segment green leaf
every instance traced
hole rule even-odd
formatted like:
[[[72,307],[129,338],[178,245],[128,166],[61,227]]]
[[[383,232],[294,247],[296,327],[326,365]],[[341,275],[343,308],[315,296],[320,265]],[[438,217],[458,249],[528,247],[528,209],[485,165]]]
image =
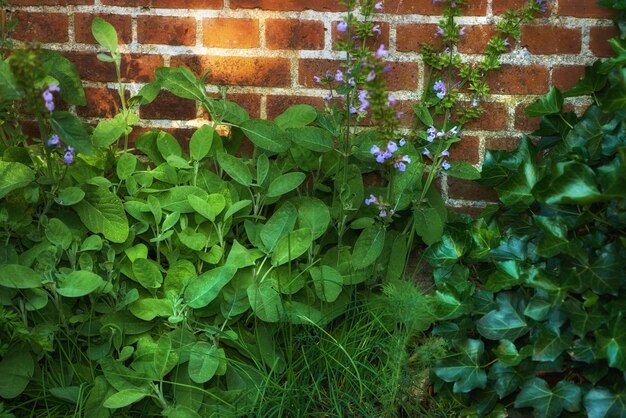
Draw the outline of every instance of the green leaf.
[[[142,298],[130,304],[129,310],[134,316],[145,321],[150,321],[157,317],[168,317],[174,313],[174,307],[171,300],[167,299],[147,298]]]
[[[213,141],[213,137],[215,132],[212,126],[208,125],[204,125],[195,131],[190,140],[189,145],[190,154],[192,159],[196,161],[200,161],[207,156],[211,148]]]
[[[129,178],[134,172],[136,168],[137,164],[137,158],[133,154],[129,153],[123,153],[118,160],[116,168],[116,174],[120,180],[125,180]]]
[[[276,197],[281,196],[297,188],[305,180],[306,176],[304,173],[298,172],[292,172],[285,174],[281,175],[274,179],[270,184],[268,188],[267,195],[269,197]]]
[[[584,404],[588,418],[626,418],[626,392],[624,391],[617,394],[605,388],[599,387],[594,387],[589,390],[584,398]]]
[[[610,367],[615,367],[622,371],[626,371],[626,321],[620,316],[609,323],[606,329],[602,329],[596,332],[597,346],[597,358],[606,358]]]
[[[334,147],[332,136],[325,130],[317,127],[303,127],[301,128],[292,128],[287,130],[288,135],[293,142],[309,150],[317,152],[326,152],[331,151]]]
[[[159,199],[163,210],[172,211],[172,212],[177,211],[181,213],[193,213],[194,210],[189,203],[188,198],[191,195],[197,196],[204,200],[208,200],[208,194],[201,188],[193,186],[176,186],[159,195]]]
[[[268,156],[264,153],[259,155],[256,159],[256,165],[257,177],[256,181],[258,185],[262,185],[267,177],[270,168],[270,164]]]
[[[441,239],[441,240],[429,246],[424,255],[424,257],[436,266],[441,266],[454,264],[466,251],[466,246],[463,242],[448,234],[444,234]]]
[[[294,229],[298,214],[296,208],[291,203],[287,202],[273,213],[271,217],[263,227],[259,235],[262,242],[266,247],[268,252],[271,253],[274,249],[279,240],[285,236]]]
[[[56,218],[49,219],[49,221],[45,231],[46,236],[50,242],[54,244],[59,246],[65,250],[67,250],[71,244],[73,240],[72,232],[62,221]]]
[[[66,206],[70,206],[82,201],[86,193],[81,189],[77,187],[68,187],[61,191],[55,200],[59,205]]]
[[[116,52],[118,44],[118,39],[117,34],[115,29],[112,25],[101,18],[95,17],[92,22],[92,33],[97,42],[102,46],[107,49],[111,52]]]
[[[534,331],[538,331],[534,342],[532,359],[535,361],[546,362],[550,362],[554,361],[571,345],[572,341],[571,337],[569,333],[561,334],[560,330],[557,326],[550,324],[542,324]]]
[[[476,322],[476,330],[485,338],[495,340],[507,339],[513,341],[529,331],[528,325],[521,314],[511,305],[511,301],[507,294],[499,294],[496,300],[498,305],[498,309],[490,311]]]
[[[289,148],[290,142],[285,132],[274,123],[269,121],[257,119],[246,120],[240,127],[246,136],[258,147],[273,152],[286,152]]]
[[[0,286],[17,289],[30,289],[42,287],[42,280],[43,278],[40,273],[36,272],[30,268],[19,264],[5,264],[0,266]]]
[[[337,299],[342,290],[343,280],[343,276],[336,270],[330,266],[322,265],[323,266],[313,268],[309,270],[312,278],[316,293],[321,300],[327,302],[332,302]]]
[[[94,146],[99,147],[108,147],[119,139],[123,135],[127,128],[126,121],[122,115],[118,114],[112,119],[104,119],[99,122],[94,131],[92,141]]]
[[[26,165],[16,162],[10,162],[0,161],[0,198],[4,197],[7,194],[12,191],[23,187],[29,184],[35,180],[34,172]]]
[[[251,205],[253,201],[249,200],[241,200],[232,204],[228,209],[224,215],[224,219],[225,221],[231,218],[234,214],[243,209]]]
[[[317,112],[315,108],[309,105],[303,104],[299,104],[290,107],[284,111],[281,115],[277,116],[274,121],[278,127],[283,129],[303,127],[315,121],[317,117]]]
[[[18,90],[18,86],[9,66],[8,62],[0,59],[0,101],[11,101],[19,98],[21,95],[20,91]]]
[[[89,294],[101,288],[106,282],[98,275],[89,271],[74,271],[60,279],[57,288],[57,293],[65,297],[81,297]]]
[[[225,197],[221,194],[217,193],[209,194],[207,200],[201,198],[197,196],[191,195],[188,198],[191,207],[198,213],[212,222],[214,222],[217,216],[224,210],[226,203]]]
[[[359,269],[365,268],[373,264],[383,251],[385,236],[385,229],[377,225],[374,225],[363,230],[357,239],[353,249],[352,262],[354,268]]]
[[[33,375],[34,371],[34,362],[29,350],[25,347],[13,346],[3,357],[0,363],[0,397],[6,399],[13,399],[20,395],[25,390]]]
[[[215,374],[221,361],[217,355],[218,350],[217,346],[205,342],[199,341],[194,344],[191,348],[191,353],[189,361],[189,366],[188,370],[189,376],[195,383],[204,383],[209,381]]]
[[[178,68],[162,67],[155,70],[155,78],[161,82],[162,87],[168,90],[173,94],[179,97],[203,102],[206,98],[206,91],[201,81],[197,79],[193,73],[188,69],[183,67]]]
[[[230,177],[238,183],[248,188],[252,183],[253,178],[249,168],[242,160],[229,154],[221,152],[217,152],[217,159],[220,166]]]
[[[216,298],[221,290],[235,275],[237,269],[229,265],[214,268],[204,273],[190,283],[186,289],[184,295],[187,304],[192,308],[197,309],[205,307]]]
[[[552,86],[549,92],[530,105],[525,108],[525,112],[528,117],[541,117],[547,115],[560,113],[563,105],[564,98],[559,89]]]
[[[86,191],[85,198],[78,203],[72,206],[85,226],[94,233],[101,233],[109,240],[116,243],[122,243],[127,239],[129,232],[129,227],[123,204],[119,198],[104,187],[89,187]]]
[[[61,139],[64,143],[75,148],[76,152],[80,154],[93,155],[94,149],[91,143],[91,139],[80,119],[71,113],[66,111],[55,111],[50,114],[50,122],[53,130]]]
[[[182,147],[180,145],[177,139],[172,135],[168,133],[163,134],[165,135],[157,135],[156,142],[157,148],[163,158],[167,160],[171,156],[182,157],[183,155]]]
[[[443,234],[443,223],[437,210],[433,208],[425,208],[423,207],[414,212],[414,223],[416,232],[422,239],[426,245],[430,245],[440,240]]]
[[[573,383],[565,381],[559,381],[552,391],[545,380],[538,378],[534,378],[523,386],[516,398],[514,404],[516,408],[527,407],[532,407],[536,418],[552,418],[560,416],[564,409],[570,412],[576,412],[580,411],[582,392],[580,387]]]
[[[307,251],[312,246],[312,239],[311,230],[307,228],[301,228],[289,233],[278,241],[272,253],[272,265],[277,266],[284,264],[299,257]]]
[[[476,180],[481,178],[480,171],[470,164],[462,161],[456,162],[452,161],[450,164],[451,168],[444,172],[450,176],[466,180]]]
[[[438,362],[433,372],[440,378],[447,382],[454,382],[453,389],[454,393],[466,393],[478,388],[486,388],[487,376],[485,371],[480,364],[484,349],[484,345],[481,340],[467,339],[460,343],[457,348],[458,352],[443,361]]]
[[[155,289],[160,287],[163,281],[163,277],[158,264],[154,261],[143,258],[138,258],[132,262],[132,270],[135,280],[141,284],[145,289]]]
[[[311,230],[313,239],[318,239],[326,232],[331,221],[331,217],[329,209],[325,203],[318,199],[310,197],[298,197],[298,198],[289,199],[291,203],[296,206],[298,214],[298,224],[300,228],[308,228]]]
[[[258,284],[256,283],[248,287],[247,293],[250,304],[256,316],[264,322],[277,322],[281,320],[285,314],[283,305],[279,294],[272,286],[270,281],[266,280]]]
[[[74,64],[69,60],[57,52],[49,50],[41,49],[41,60],[45,73],[56,79],[59,83],[61,98],[71,105],[83,106],[87,104],[86,98],[79,74]]]
[[[533,218],[536,225],[540,227],[543,233],[537,245],[536,251],[538,255],[548,258],[555,256],[568,249],[569,243],[570,242],[567,235],[567,227],[561,219],[557,218],[553,218],[535,215]]]
[[[126,389],[112,395],[105,400],[103,404],[105,408],[113,409],[122,408],[128,406],[141,400],[148,395],[147,391],[139,389]]]
[[[205,103],[214,103],[210,108],[214,113],[214,120],[218,121],[222,120],[238,126],[239,125],[250,118],[248,112],[244,108],[233,102],[227,100],[219,99],[220,100],[205,101]]]
[[[579,162],[571,161],[558,163],[553,168],[551,177],[549,183],[533,192],[538,200],[550,205],[561,204],[588,204],[603,200],[603,197],[598,188],[595,180],[596,176],[594,172],[588,165]]]
[[[414,104],[413,109],[415,113],[423,124],[426,126],[430,127],[434,125],[434,122],[430,113],[426,105],[415,105]]]
[[[568,299],[562,306],[562,311],[567,314],[571,325],[575,334],[582,338],[583,338],[590,332],[598,330],[605,321],[607,317],[600,310],[597,304],[587,310],[585,309],[583,304],[575,299]]]

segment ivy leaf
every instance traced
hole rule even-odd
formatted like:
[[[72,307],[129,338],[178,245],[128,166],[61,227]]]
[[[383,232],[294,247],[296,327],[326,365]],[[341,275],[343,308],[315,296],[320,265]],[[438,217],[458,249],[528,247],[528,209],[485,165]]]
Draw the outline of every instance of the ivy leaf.
[[[564,99],[562,94],[557,87],[552,87],[549,92],[530,105],[525,108],[525,112],[528,117],[541,117],[547,115],[560,113]]]
[[[532,358],[534,361],[547,362],[555,361],[561,354],[566,349],[571,345],[572,341],[571,334],[567,333],[562,335],[558,327],[552,324],[541,324],[538,328],[538,332],[535,339]]]
[[[458,345],[457,349],[458,353],[440,362],[435,366],[434,371],[437,376],[447,382],[454,382],[453,389],[454,393],[467,393],[477,388],[486,388],[487,378],[486,373],[481,365],[481,360],[484,350],[484,345],[481,340],[467,339]]]
[[[564,204],[588,204],[600,201],[604,199],[597,187],[595,179],[596,176],[594,172],[588,165],[578,162],[572,161],[558,163],[552,168],[551,175],[547,182],[542,182],[533,193],[539,201],[544,202],[549,205]]]
[[[507,339],[513,341],[529,331],[528,325],[524,319],[523,315],[519,313],[511,303],[514,300],[505,293],[500,293],[496,299],[498,309],[490,311],[476,322],[476,329],[483,337],[493,340],[498,340]]]
[[[538,255],[548,258],[553,257],[566,250],[570,242],[567,236],[567,227],[563,221],[559,218],[550,218],[537,215],[533,217],[536,225],[540,227],[543,233],[537,244],[536,251]]]
[[[599,387],[594,387],[587,392],[584,399],[584,405],[589,418],[626,418],[626,390],[616,394],[605,388]]]
[[[424,255],[425,258],[433,265],[439,267],[453,265],[459,258],[463,256],[466,251],[466,244],[457,237],[454,237],[448,233],[442,236],[441,240],[429,246]]]
[[[621,316],[611,321],[607,329],[603,329],[596,332],[598,358],[606,358],[609,366],[617,368],[623,371],[626,371],[626,322]]]
[[[565,381],[559,381],[552,391],[545,380],[539,378],[535,378],[523,386],[514,403],[516,408],[527,407],[532,407],[535,413],[535,418],[552,418],[560,416],[564,409],[569,412],[576,412],[580,410],[582,394],[581,388],[573,383]]]
[[[600,250],[591,264],[586,263],[582,267],[581,280],[585,283],[598,295],[607,294],[617,296],[620,288],[623,282],[624,260],[619,254],[615,243],[611,243]]]
[[[585,310],[582,303],[574,299],[568,299],[562,306],[562,311],[568,315],[568,318],[575,334],[582,338],[584,338],[589,332],[597,330],[606,320],[606,316],[599,312],[597,303],[590,311]]]

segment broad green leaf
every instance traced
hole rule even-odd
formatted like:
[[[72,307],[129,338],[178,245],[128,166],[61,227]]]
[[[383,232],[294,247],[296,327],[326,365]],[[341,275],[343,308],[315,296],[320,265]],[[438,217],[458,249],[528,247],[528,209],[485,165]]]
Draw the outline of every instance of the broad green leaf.
[[[142,298],[130,304],[129,311],[136,317],[145,321],[150,321],[157,317],[167,317],[173,314],[174,308],[171,300],[167,299],[146,298]]]
[[[529,331],[528,325],[524,319],[523,315],[518,312],[511,304],[504,294],[500,294],[497,299],[498,309],[490,311],[476,322],[476,330],[485,338],[495,340],[507,339],[513,341]]]
[[[189,260],[178,260],[170,265],[165,277],[164,286],[165,292],[173,291],[178,294],[186,287],[189,282],[197,277],[196,268]]]
[[[57,288],[57,293],[65,297],[81,297],[89,294],[101,288],[106,283],[99,275],[89,271],[73,271],[60,279]]]
[[[99,122],[93,133],[92,141],[94,146],[99,147],[108,147],[119,139],[124,133],[127,127],[126,122],[123,116],[118,114],[112,119],[104,119]]]
[[[153,164],[157,166],[165,162],[165,159],[161,155],[157,147],[157,141],[159,137],[170,135],[170,134],[163,131],[153,130],[144,133],[138,136],[135,141],[136,148],[141,151],[147,156]]]
[[[547,115],[560,113],[563,105],[564,98],[559,89],[552,86],[549,92],[530,105],[525,108],[525,112],[528,117],[541,117]]]
[[[599,387],[594,387],[589,390],[584,398],[584,404],[588,418],[626,418],[626,392],[623,391],[617,394],[605,388]]]
[[[0,59],[0,101],[11,101],[20,98],[22,93],[18,90],[18,86],[7,61]]]
[[[21,188],[29,184],[35,180],[34,172],[26,165],[16,162],[12,162],[0,161],[0,198],[2,198],[11,191]]]
[[[327,152],[333,150],[334,146],[332,137],[326,130],[316,127],[304,127],[300,128],[296,128],[288,129],[287,132],[291,140],[295,143],[309,150],[317,152]]]
[[[454,393],[466,393],[471,391],[476,388],[485,388],[487,383],[487,376],[485,371],[481,364],[481,360],[484,350],[484,345],[481,340],[467,339],[458,344],[457,351],[453,356],[448,356],[446,360],[437,363],[434,372],[437,376],[447,382],[454,382],[453,389]]]
[[[317,295],[322,301],[329,302],[334,302],[342,291],[343,279],[342,275],[336,270],[330,266],[322,265],[319,267],[315,267],[309,270],[315,289]]]
[[[208,237],[204,233],[200,232],[196,232],[193,228],[188,227],[177,233],[177,235],[182,244],[191,249],[195,251],[201,251],[207,246],[208,242]]]
[[[182,98],[189,99],[201,102],[206,99],[206,92],[204,86],[201,81],[197,79],[193,73],[188,69],[183,67],[178,68],[162,67],[155,71],[155,78],[160,81],[162,87],[168,90],[175,95]]]
[[[232,204],[227,210],[224,215],[224,219],[225,221],[231,218],[234,214],[247,207],[251,205],[252,201],[250,200],[241,200]]]
[[[394,239],[389,256],[389,259],[386,275],[386,282],[389,282],[393,280],[398,280],[402,278],[404,274],[405,263],[407,258],[407,237],[401,233]]]
[[[42,280],[43,278],[40,273],[36,272],[30,268],[19,264],[5,264],[0,266],[0,285],[8,288],[23,289],[30,289],[42,287]]]
[[[293,324],[322,324],[322,312],[309,304],[304,303],[291,300],[288,300],[284,302],[285,314],[289,322]]]
[[[237,125],[239,125],[250,118],[248,112],[243,108],[237,104],[228,100],[219,99],[217,100],[205,100],[204,103],[213,103],[209,107],[214,113],[214,120],[219,121],[221,120],[227,122]]]
[[[535,418],[554,418],[560,416],[564,409],[569,412],[576,412],[580,411],[582,392],[581,388],[575,384],[567,381],[559,381],[552,390],[544,379],[534,378],[523,386],[516,398],[514,404],[516,408],[527,407],[532,407],[535,413]]]
[[[417,161],[414,161],[409,164],[404,172],[395,172],[391,187],[393,207],[396,212],[408,208],[415,197],[415,195],[421,191],[422,185],[422,179],[425,165]]]
[[[71,244],[73,239],[72,232],[62,221],[57,218],[53,218],[49,220],[49,221],[45,231],[46,236],[50,242],[54,244],[59,246],[65,250],[67,250]]]
[[[251,186],[253,178],[249,168],[242,160],[229,154],[221,152],[217,152],[217,159],[220,166],[230,177],[238,183],[246,187]]]
[[[30,353],[30,350],[24,347],[13,346],[3,357],[0,363],[0,397],[6,399],[14,399],[24,391],[33,375],[34,371],[34,362]]]
[[[415,105],[414,104],[413,109],[415,113],[423,124],[428,127],[434,126],[434,122],[427,107],[424,105]]]
[[[112,395],[105,400],[103,404],[105,408],[113,409],[122,408],[130,405],[141,400],[148,395],[147,391],[139,389],[126,389]]]
[[[129,178],[134,172],[136,168],[137,164],[137,158],[133,154],[129,153],[123,153],[117,161],[116,172],[117,175],[120,180],[125,180]]]
[[[626,321],[622,319],[620,314],[620,317],[611,321],[612,322],[608,324],[607,329],[602,329],[596,332],[598,358],[605,358],[607,361],[609,366],[617,368],[622,371],[626,371]]]
[[[281,175],[274,179],[270,184],[268,188],[267,195],[269,197],[276,197],[281,196],[297,188],[305,180],[306,176],[304,173],[298,172],[293,172]]]
[[[85,198],[78,203],[72,206],[85,226],[91,231],[95,233],[101,233],[109,240],[116,243],[122,243],[127,239],[129,232],[129,227],[123,205],[120,199],[104,187],[89,187],[86,191]]]
[[[272,253],[272,263],[275,267],[281,265],[297,258],[304,254],[311,246],[313,241],[312,240],[311,230],[307,228],[302,228],[291,232],[278,241]]]
[[[139,258],[132,262],[132,271],[136,281],[138,281],[145,289],[152,289],[159,288],[164,280],[158,264],[154,261],[143,258]]]
[[[289,148],[290,142],[285,132],[274,123],[269,121],[257,119],[246,120],[240,127],[246,136],[258,147],[273,152],[286,152]]]
[[[260,233],[260,239],[270,253],[272,252],[279,240],[292,231],[296,222],[298,214],[297,209],[291,203],[287,202],[273,213],[271,217],[263,227]]]
[[[116,52],[118,44],[118,39],[116,31],[114,27],[103,19],[98,17],[95,17],[92,22],[92,26],[91,27],[93,36],[100,45],[112,52]]]
[[[206,342],[199,341],[192,345],[188,371],[189,376],[195,383],[204,383],[209,381],[215,374],[218,368],[220,361],[217,355],[218,347]]]
[[[190,140],[189,145],[190,154],[192,159],[196,161],[200,161],[207,156],[211,148],[213,141],[213,137],[215,132],[212,126],[208,125],[204,125],[194,132]]]
[[[177,139],[173,135],[166,133],[167,134],[157,136],[156,141],[157,148],[163,158],[167,160],[171,156],[182,157],[183,153],[182,148]]]
[[[560,329],[556,326],[551,324],[542,324],[534,331],[538,331],[535,340],[532,358],[534,361],[547,362],[555,361],[565,350],[571,346],[572,340],[570,333],[561,333]]]
[[[70,105],[85,106],[87,102],[80,76],[75,66],[71,61],[55,51],[41,49],[41,60],[45,73],[57,80],[59,84],[61,97]]]
[[[216,217],[222,212],[226,205],[226,201],[223,195],[218,193],[209,194],[207,201],[201,198],[193,195],[189,195],[188,199],[191,206],[196,212],[212,222],[214,222]]]
[[[274,121],[278,127],[283,129],[303,127],[315,121],[317,117],[317,112],[315,108],[309,105],[303,104],[299,104],[290,107],[284,111],[281,115],[277,116]]]
[[[269,157],[265,154],[260,154],[256,159],[256,163],[257,175],[256,182],[258,185],[262,185],[267,177],[270,167]]]
[[[204,273],[194,280],[190,282],[185,291],[184,295],[188,306],[197,309],[205,307],[217,297],[221,290],[234,276],[237,270],[236,268],[229,265],[219,266]]]
[[[466,180],[476,180],[481,178],[480,171],[470,164],[462,161],[456,162],[450,162],[451,167],[445,173],[450,176]]]
[[[238,269],[255,265],[256,260],[264,255],[260,250],[256,249],[248,249],[243,246],[235,239],[233,243],[227,258],[226,264],[237,268]]]
[[[277,322],[283,319],[285,314],[283,305],[279,294],[271,285],[270,280],[265,281],[248,287],[247,293],[250,304],[256,316],[263,321],[268,322]]]
[[[535,193],[538,200],[542,201],[549,205],[560,204],[588,204],[603,200],[602,195],[598,189],[595,179],[595,174],[589,166],[579,162],[570,161],[566,162],[558,163],[552,171],[553,175],[548,185]]]
[[[426,245],[430,245],[438,241],[443,236],[443,223],[437,210],[433,208],[420,208],[414,212],[415,231],[422,239]]]
[[[313,239],[318,239],[326,232],[331,221],[331,217],[329,209],[325,203],[318,199],[310,197],[298,197],[289,200],[297,208],[298,216],[298,224],[300,228],[309,228],[312,233]]]
[[[385,229],[377,225],[365,229],[364,229],[357,239],[353,250],[352,263],[355,269],[359,269],[366,268],[375,262],[382,252],[384,246],[385,236]]]
[[[78,117],[67,111],[53,111],[50,116],[50,122],[53,130],[61,139],[64,143],[73,147],[74,147],[77,153],[89,155],[93,154],[94,149],[91,143],[91,139],[82,122]]]
[[[159,199],[163,210],[174,212],[175,211],[182,213],[193,213],[194,210],[189,203],[188,199],[190,195],[193,195],[208,201],[208,193],[199,187],[191,186],[176,186],[160,194]]]
[[[63,189],[55,199],[56,203],[63,206],[70,206],[75,204],[79,202],[84,198],[85,192],[81,189],[77,187],[68,187]]]

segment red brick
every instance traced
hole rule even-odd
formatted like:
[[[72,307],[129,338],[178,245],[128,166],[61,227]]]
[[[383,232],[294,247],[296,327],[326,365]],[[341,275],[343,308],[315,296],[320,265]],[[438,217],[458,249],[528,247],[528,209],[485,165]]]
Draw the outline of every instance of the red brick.
[[[457,44],[459,52],[463,53],[478,54],[484,53],[488,44],[489,40],[497,34],[496,27],[489,25],[473,25],[465,27],[465,35],[460,36],[459,43]]]
[[[507,65],[503,65],[500,69],[489,74],[487,78],[492,93],[521,95],[530,94],[545,94],[548,90],[549,71],[544,65],[529,65],[525,66]]]
[[[322,76],[328,72],[335,74],[336,70],[341,68],[342,61],[318,59],[304,59],[299,61],[299,78],[298,83],[303,86],[308,87],[320,87],[315,82],[313,76]]]
[[[520,131],[526,132],[530,132],[538,129],[540,124],[541,118],[537,117],[530,117],[526,116],[525,109],[531,102],[523,102],[517,104],[515,108],[514,124],[516,129]]]
[[[578,28],[568,28],[553,26],[525,26],[522,30],[521,44],[534,54],[576,54],[580,52],[581,48],[581,30]]]
[[[267,97],[266,107],[268,120],[273,120],[291,106],[298,104],[307,104],[319,109],[324,108],[324,101],[321,97],[299,96],[271,95]]]
[[[158,8],[178,8],[201,9],[221,9],[223,6],[223,0],[102,0],[102,3],[106,5],[139,7]]]
[[[227,99],[239,105],[248,111],[251,118],[260,118],[261,101],[261,97],[259,94],[251,93],[232,93],[227,95]]]
[[[612,27],[592,27],[590,31],[590,41],[589,46],[594,55],[601,57],[608,57],[613,56],[614,53],[613,50],[607,41],[610,39],[619,35],[619,31],[615,27],[611,26]]]
[[[225,48],[256,48],[260,46],[259,37],[259,23],[257,19],[218,18],[207,18],[203,20],[203,44],[208,47]]]
[[[118,44],[130,44],[132,41],[131,16],[127,15],[105,14],[95,14],[77,13],[74,18],[75,36],[76,42],[80,43],[95,44],[97,43],[95,39],[92,35],[91,25],[94,18],[98,17],[102,18],[114,26],[118,35]]]
[[[566,16],[596,18],[612,18],[616,16],[615,11],[598,5],[596,1],[582,0],[559,0],[558,15],[562,16]]]
[[[567,90],[575,86],[578,81],[584,76],[585,66],[581,65],[558,65],[553,67],[552,72],[552,85],[563,91]]]
[[[486,138],[486,142],[485,147],[488,150],[501,150],[512,151],[516,149],[520,141],[520,137],[490,137]]]
[[[230,5],[231,9],[247,9],[256,8],[268,10],[291,11],[298,11],[311,10],[329,12],[345,11],[345,7],[340,5],[338,0],[231,0]]]
[[[303,20],[273,19],[267,19],[265,32],[267,47],[271,49],[302,50],[320,50],[324,48],[324,26],[321,21]]]
[[[26,41],[53,42],[67,42],[69,39],[68,32],[69,24],[68,15],[60,13],[33,13],[21,11],[13,12],[11,16],[19,21],[15,29],[11,34],[14,39]]]
[[[438,39],[434,35],[437,29],[437,25],[433,24],[402,24],[397,26],[396,39],[396,47],[398,51],[403,52],[421,51],[422,44],[429,43],[439,43]]]
[[[87,102],[87,106],[80,106],[76,108],[77,114],[82,117],[111,118],[120,112],[121,104],[117,90],[105,88],[100,88],[86,87],[85,92]]]
[[[380,26],[381,34],[374,36],[370,38],[366,41],[366,46],[372,50],[376,50],[381,44],[389,45],[389,24],[385,22],[376,22],[373,24],[377,24]],[[347,41],[347,32],[341,32],[337,29],[338,21],[333,23],[332,28],[332,37],[333,49],[338,49],[338,41]]]
[[[497,102],[481,102],[480,104],[484,109],[483,115],[477,119],[470,121],[464,125],[464,128],[469,129],[493,131],[503,130],[507,128],[508,110],[505,103]],[[470,103],[465,104],[470,106]]]
[[[476,201],[486,201],[497,202],[498,200],[497,194],[494,189],[480,185],[476,182],[458,179],[448,176],[447,180],[448,182],[448,194],[449,198]]]
[[[196,19],[192,17],[147,16],[142,14],[137,20],[138,42],[144,44],[184,45],[188,46],[195,45],[196,41]]]
[[[155,100],[151,103],[140,107],[140,117],[143,119],[160,119],[183,120],[196,119],[196,103],[192,100],[180,98],[167,91],[161,91]]]
[[[480,139],[475,136],[471,136],[461,135],[461,141],[453,144],[450,148],[450,161],[463,161],[472,164],[478,163],[479,159],[479,145]]]
[[[209,56],[180,55],[172,57],[171,66],[185,65],[198,75],[202,75],[206,70],[210,70],[206,81],[211,84],[230,85],[275,87],[286,87],[290,85],[291,80],[289,59],[283,58],[249,57]]]
[[[11,6],[55,6],[78,5],[89,5],[94,4],[94,0],[11,0],[10,3]]]
[[[159,67],[163,66],[163,59],[160,55],[138,54],[127,54],[122,56],[121,71],[122,81],[127,82],[147,82],[154,78],[154,71]],[[106,63],[99,61],[93,53],[69,52],[63,54],[75,64],[82,80],[106,82],[116,81],[115,68],[112,63]]]
[[[384,12],[394,14],[409,14],[432,15],[440,15],[443,9],[442,3],[433,3],[432,0],[384,0]],[[487,0],[470,0],[467,5],[463,6],[463,15],[470,16],[483,16],[486,14],[487,4]]]
[[[528,0],[493,0],[492,9],[494,15],[498,15],[503,13],[508,10],[512,10],[518,9],[526,4],[527,4]],[[552,12],[552,6],[550,1],[546,2],[547,9],[546,13],[536,16],[539,17],[543,17],[550,16]],[[588,1],[586,0],[580,0],[583,1]],[[593,1],[595,0],[588,0]]]

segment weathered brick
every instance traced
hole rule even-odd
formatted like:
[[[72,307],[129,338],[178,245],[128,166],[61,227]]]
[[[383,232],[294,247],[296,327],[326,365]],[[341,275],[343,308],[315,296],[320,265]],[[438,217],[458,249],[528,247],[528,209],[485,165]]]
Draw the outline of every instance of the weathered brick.
[[[87,101],[87,105],[77,107],[76,111],[79,116],[84,117],[111,118],[116,115],[121,110],[121,104],[117,90],[105,88],[86,87],[85,90],[85,94]]]
[[[448,195],[450,198],[457,199],[475,201],[483,201],[498,202],[498,197],[494,189],[480,185],[475,182],[454,178],[449,176],[447,180],[448,182]]]
[[[121,71],[122,81],[127,82],[147,82],[154,78],[154,71],[159,67],[163,66],[163,59],[160,55],[142,54],[126,54],[122,56]],[[116,81],[115,68],[112,63],[106,63],[99,61],[93,53],[72,52],[68,52],[63,54],[75,64],[82,80],[106,82]]]
[[[68,15],[61,13],[38,13],[34,12],[16,11],[11,16],[19,21],[15,29],[11,34],[14,39],[26,41],[51,42],[67,42],[69,39],[68,33],[69,23]]]
[[[569,28],[554,26],[539,26],[534,25],[523,27],[522,31],[521,44],[534,54],[575,54],[580,52],[581,48],[581,32],[580,28]]]
[[[340,5],[337,0],[231,0],[230,7],[234,9],[238,8],[245,9],[258,8],[268,10],[291,11],[298,11],[311,10],[329,12],[336,12],[345,10],[345,7]]]
[[[507,128],[508,111],[505,103],[497,102],[483,102],[479,104],[485,109],[483,115],[477,119],[470,121],[464,125],[464,128],[469,129],[493,131],[503,130]],[[466,106],[472,105],[469,103],[465,103]]]
[[[442,3],[436,2],[432,2],[432,0],[386,0],[384,3],[384,12],[394,14],[410,14],[433,15],[437,15],[441,14],[443,7]],[[462,9],[464,15],[475,16],[483,16],[486,14],[487,6],[487,0],[472,0]]]
[[[92,34],[92,22],[95,17],[101,17],[109,23],[113,25],[117,32],[119,44],[129,44],[132,40],[131,18],[129,15],[109,14],[96,14],[78,13],[74,15],[75,40],[79,43],[95,44],[97,43]]]
[[[196,104],[193,100],[183,99],[178,97],[167,91],[161,91],[155,100],[151,103],[140,107],[140,117],[143,119],[160,119],[183,120],[196,119]]]
[[[78,5],[89,5],[94,4],[94,0],[11,0],[10,5],[13,6],[55,6]]]
[[[187,45],[188,46],[195,45],[196,41],[196,19],[192,17],[146,16],[148,15],[140,15],[137,19],[137,23],[138,41],[143,44]]]
[[[503,65],[500,69],[489,74],[487,82],[491,88],[491,93],[520,95],[531,94],[545,94],[548,90],[548,85],[549,73],[548,68],[542,65],[528,65],[524,66],[510,65]]]
[[[267,19],[265,33],[267,47],[271,49],[302,50],[319,50],[324,48],[324,24],[320,21],[280,19]]]
[[[522,102],[517,104],[515,108],[514,119],[514,125],[517,130],[528,133],[536,130],[539,126],[541,118],[537,117],[528,117],[525,112],[525,108],[531,103],[526,102]]]
[[[590,31],[590,41],[589,46],[594,55],[601,57],[609,57],[613,55],[613,50],[607,41],[611,38],[615,37],[619,35],[619,31],[615,27],[611,26],[612,27],[592,27]]]
[[[585,66],[581,65],[555,65],[552,70],[552,85],[553,85],[562,91],[569,89],[575,86],[578,81],[584,76]]]
[[[103,4],[107,5],[122,6],[157,8],[170,8],[209,9],[221,9],[223,6],[223,0],[101,0]]]
[[[401,24],[397,26],[396,33],[396,49],[401,52],[420,52],[422,44],[429,43],[438,44],[440,41],[433,35],[435,34],[437,25],[433,24]]]
[[[527,4],[528,0],[493,0],[492,8],[493,14],[498,15],[503,13],[508,10],[517,9]],[[546,12],[537,17],[546,17],[551,15],[552,11],[552,5],[550,1],[546,1]],[[583,0],[581,1],[587,1]]]
[[[210,70],[207,79],[207,83],[222,85],[257,86],[272,87],[287,87],[291,81],[289,60],[282,58],[252,57],[210,56],[179,55],[171,58],[171,66],[185,65],[198,75],[203,74],[206,70]]]
[[[470,136],[461,134],[461,141],[453,144],[450,148],[450,161],[463,161],[472,164],[478,163],[479,159],[478,151],[480,139],[476,136]]]
[[[257,19],[218,18],[207,18],[203,20],[203,44],[208,47],[225,48],[256,48],[260,46],[259,35],[259,23]]]
[[[366,41],[366,46],[372,50],[376,50],[381,44],[389,45],[389,24],[384,22],[375,22],[380,26],[381,34],[379,35],[377,34]],[[348,32],[341,32],[337,29],[338,21],[333,23],[332,28],[332,39],[333,49],[338,49],[338,41],[347,41]]]
[[[558,11],[558,15],[563,16],[569,16],[585,18],[585,17],[592,18],[611,18],[617,15],[613,10],[598,5],[595,1],[577,0],[559,0]]]
[[[291,106],[298,104],[307,104],[320,109],[324,108],[324,103],[323,99],[319,97],[301,96],[273,95],[268,95],[266,104],[267,116],[269,120],[273,120]]]
[[[459,40],[458,47],[459,52],[474,54],[484,53],[488,44],[489,40],[497,34],[496,28],[492,25],[471,25],[465,27],[465,35],[462,35]]]
[[[516,149],[520,141],[520,137],[502,136],[498,136],[496,137],[490,137],[486,138],[485,145],[486,150],[501,150],[512,151]]]

